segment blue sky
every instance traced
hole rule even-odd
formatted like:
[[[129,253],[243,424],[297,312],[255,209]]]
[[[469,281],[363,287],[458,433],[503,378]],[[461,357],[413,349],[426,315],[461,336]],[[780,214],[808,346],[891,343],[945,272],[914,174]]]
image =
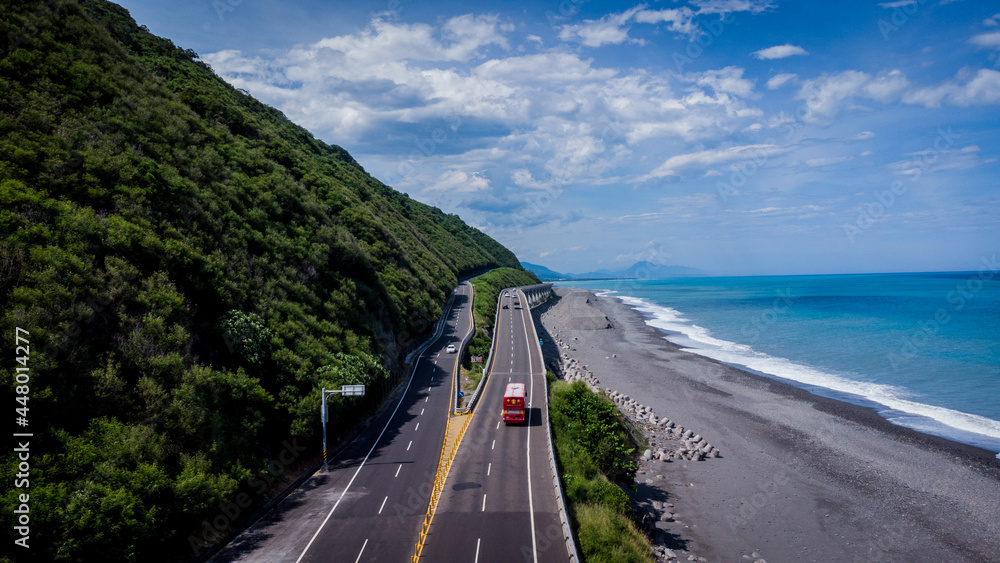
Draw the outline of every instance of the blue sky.
[[[200,54],[223,78],[276,108],[326,142],[343,146],[374,176],[414,198],[458,215],[512,249],[521,259],[570,273],[627,266],[638,260],[695,267],[719,275],[916,271],[977,269],[1000,248],[1000,1],[924,0],[829,2],[766,0],[699,0],[648,2],[424,2],[409,0],[354,2],[235,0],[128,0],[121,3],[150,30]]]

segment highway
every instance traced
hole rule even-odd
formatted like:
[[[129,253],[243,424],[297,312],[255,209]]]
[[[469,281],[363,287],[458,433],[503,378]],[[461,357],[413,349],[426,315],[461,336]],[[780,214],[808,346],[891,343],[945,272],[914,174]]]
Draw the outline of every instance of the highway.
[[[451,407],[452,374],[459,355],[444,352],[448,343],[458,346],[471,329],[471,285],[464,281],[453,293],[444,330],[417,361],[417,367],[399,402],[388,408],[353,442],[332,460],[329,472],[319,471],[269,513],[213,558],[213,562],[271,562],[278,561],[302,563],[339,561],[394,562],[408,561],[413,552],[428,504]]]
[[[546,427],[548,423],[545,405],[545,371],[526,297],[519,291],[509,289],[510,295],[502,300],[510,308],[500,309],[494,337],[496,345],[490,374],[448,477],[421,556],[421,561],[471,563],[527,561],[564,563],[569,561],[549,464]],[[529,404],[527,424],[507,426],[501,421],[502,398],[508,381],[525,383]],[[525,308],[515,308],[518,302]]]

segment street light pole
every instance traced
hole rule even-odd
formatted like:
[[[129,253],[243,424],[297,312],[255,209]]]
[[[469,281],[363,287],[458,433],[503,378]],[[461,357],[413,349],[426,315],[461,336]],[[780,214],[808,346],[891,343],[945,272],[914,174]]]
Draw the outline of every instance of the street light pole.
[[[323,440],[323,446],[322,450],[324,471],[328,471],[327,448],[327,437],[326,426],[328,419],[328,413],[327,396],[330,394],[340,394],[344,396],[363,396],[365,393],[365,385],[343,385],[340,390],[329,390],[322,388],[321,416]]]

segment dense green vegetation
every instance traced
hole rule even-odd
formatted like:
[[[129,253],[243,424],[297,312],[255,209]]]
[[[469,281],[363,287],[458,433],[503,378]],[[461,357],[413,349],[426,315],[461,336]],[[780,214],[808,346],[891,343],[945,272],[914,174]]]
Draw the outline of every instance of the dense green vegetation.
[[[121,7],[99,0],[6,0],[0,24],[0,329],[11,344],[17,326],[30,332],[28,416],[31,438],[31,561],[187,561],[224,534],[230,520],[217,518],[241,491],[257,506],[265,497],[258,478],[280,454],[316,456],[320,388],[363,382],[373,391],[362,401],[332,398],[331,435],[337,435],[370,409],[400,376],[403,353],[432,326],[458,277],[496,266],[520,267],[513,253],[457,217],[414,201],[371,178],[343,149],[319,141],[278,112],[226,84],[191,52],[146,32]],[[23,489],[12,489],[16,457],[4,456],[3,511],[11,514]],[[5,388],[15,391],[14,370],[7,361],[0,372]],[[7,525],[2,540],[11,547],[15,532]]]
[[[476,327],[487,327],[492,328],[495,321],[498,297],[501,291],[506,288],[530,285],[541,283],[534,274],[523,269],[507,267],[495,269],[486,274],[474,278],[471,282],[475,289],[474,308],[474,318]]]
[[[590,391],[584,382],[578,380],[572,384],[555,380],[550,371],[547,375],[550,383],[550,397],[549,410],[556,456],[581,557],[588,563],[652,562],[650,545],[633,523],[630,499],[621,487],[633,486],[636,472],[635,453],[638,445],[627,430],[626,423],[614,404],[606,397]]]

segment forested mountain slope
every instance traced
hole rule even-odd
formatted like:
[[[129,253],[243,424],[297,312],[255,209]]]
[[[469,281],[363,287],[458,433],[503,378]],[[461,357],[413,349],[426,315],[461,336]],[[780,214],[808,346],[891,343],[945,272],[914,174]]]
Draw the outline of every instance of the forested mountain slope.
[[[454,216],[415,201],[372,178],[343,149],[322,143],[277,111],[232,88],[189,52],[140,28],[122,7],[98,0],[3,0],[0,36],[0,320],[6,357],[0,370],[5,388],[25,398],[31,456],[30,488],[12,488],[18,459],[4,456],[3,512],[12,515],[19,494],[30,493],[30,553],[14,547],[16,560],[115,561],[186,560],[195,554],[189,540],[291,440],[317,450],[319,388],[359,382],[384,391],[398,374],[405,347],[430,328],[458,277],[493,266],[520,267],[511,251]],[[17,327],[29,332],[28,387],[15,388],[14,337]],[[337,398],[331,422],[344,428],[365,413]],[[3,533],[7,547],[18,537],[9,524]]]

